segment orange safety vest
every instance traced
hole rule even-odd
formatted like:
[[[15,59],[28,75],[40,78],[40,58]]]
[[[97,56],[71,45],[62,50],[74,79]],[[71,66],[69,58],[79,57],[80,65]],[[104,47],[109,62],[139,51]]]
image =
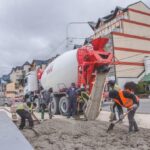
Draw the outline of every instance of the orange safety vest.
[[[121,106],[127,108],[131,108],[132,105],[133,107],[133,100],[129,98],[124,97],[123,92],[124,91],[120,90],[118,91],[121,102],[117,99],[114,99],[115,102]],[[136,95],[137,102],[139,102],[139,99]]]

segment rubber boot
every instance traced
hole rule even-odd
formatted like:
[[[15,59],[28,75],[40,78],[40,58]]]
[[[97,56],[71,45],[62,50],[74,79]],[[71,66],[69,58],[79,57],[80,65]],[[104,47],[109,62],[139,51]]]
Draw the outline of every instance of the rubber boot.
[[[42,108],[41,113],[41,121],[44,121],[44,116],[45,112]]]

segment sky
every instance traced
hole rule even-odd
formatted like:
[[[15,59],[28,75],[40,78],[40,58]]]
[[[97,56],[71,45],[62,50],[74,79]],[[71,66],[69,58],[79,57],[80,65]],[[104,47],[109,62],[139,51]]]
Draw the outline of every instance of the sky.
[[[68,37],[74,37],[73,44],[80,44],[83,39],[93,34],[93,32],[89,26],[85,23],[81,24],[69,24],[72,22],[85,22],[92,21],[96,22],[100,18],[110,14],[110,11],[115,9],[116,6],[126,7],[131,4],[137,2],[137,0],[0,0],[0,63],[0,76],[7,74],[11,71],[11,67],[20,66],[27,61],[31,63],[33,59],[42,59],[44,60],[50,58],[58,53],[66,52],[66,35],[68,32]],[[150,6],[150,0],[141,0],[149,6]]]

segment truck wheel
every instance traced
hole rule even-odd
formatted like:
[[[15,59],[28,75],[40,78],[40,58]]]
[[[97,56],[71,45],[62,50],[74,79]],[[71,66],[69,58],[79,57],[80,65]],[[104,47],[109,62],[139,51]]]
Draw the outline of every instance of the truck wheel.
[[[68,112],[69,103],[68,98],[67,98],[64,96],[60,98],[59,106],[59,110],[61,114],[66,116]]]
[[[59,98],[55,97],[52,98],[51,107],[51,111],[53,115],[55,114],[59,114]]]

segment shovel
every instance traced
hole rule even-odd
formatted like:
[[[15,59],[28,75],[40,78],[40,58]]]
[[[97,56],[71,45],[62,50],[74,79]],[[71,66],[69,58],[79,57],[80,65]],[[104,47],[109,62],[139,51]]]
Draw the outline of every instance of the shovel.
[[[30,129],[35,133],[36,136],[40,136],[40,135],[34,128]]]
[[[33,112],[31,114],[35,120],[36,121],[40,124],[40,121],[39,120]]]
[[[111,123],[108,128],[107,131],[107,133],[112,130],[113,130],[114,126],[118,123],[120,122],[127,116],[130,111],[132,111],[132,109],[131,109],[125,113],[122,118],[123,119],[120,119],[116,121]]]

